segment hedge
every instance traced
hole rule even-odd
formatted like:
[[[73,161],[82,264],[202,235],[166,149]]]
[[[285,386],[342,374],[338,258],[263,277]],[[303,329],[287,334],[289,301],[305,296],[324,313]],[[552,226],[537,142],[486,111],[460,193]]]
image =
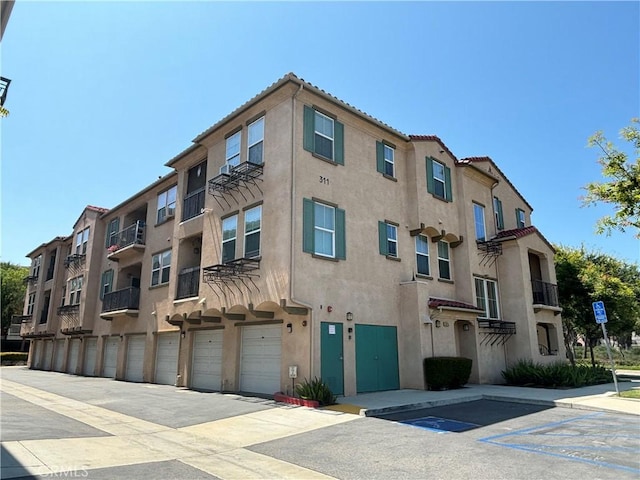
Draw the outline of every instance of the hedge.
[[[472,363],[471,359],[460,357],[428,357],[423,360],[424,379],[428,390],[436,390],[462,388],[468,381],[471,373]]]

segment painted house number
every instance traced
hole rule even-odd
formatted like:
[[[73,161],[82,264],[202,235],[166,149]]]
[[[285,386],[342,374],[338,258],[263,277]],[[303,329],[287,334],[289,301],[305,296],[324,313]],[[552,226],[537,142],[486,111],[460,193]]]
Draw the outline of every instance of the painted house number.
[[[328,185],[330,182],[329,177],[319,176],[319,183],[320,183]]]

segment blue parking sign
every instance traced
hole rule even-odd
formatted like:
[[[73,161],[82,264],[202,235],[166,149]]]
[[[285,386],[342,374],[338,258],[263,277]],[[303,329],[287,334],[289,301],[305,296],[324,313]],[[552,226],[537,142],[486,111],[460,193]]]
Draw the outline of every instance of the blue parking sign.
[[[602,324],[607,323],[607,319],[605,307],[603,301],[598,301],[592,303],[594,313],[597,324]]]

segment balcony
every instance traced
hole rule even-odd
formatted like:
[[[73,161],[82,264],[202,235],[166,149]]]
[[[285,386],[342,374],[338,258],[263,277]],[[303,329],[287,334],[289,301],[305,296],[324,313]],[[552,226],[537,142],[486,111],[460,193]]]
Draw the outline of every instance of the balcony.
[[[67,305],[63,305],[57,308],[57,314],[60,316],[67,316],[75,314],[79,312],[80,306],[79,304],[71,304]]]
[[[538,312],[543,309],[549,309],[559,313],[561,310],[559,306],[558,295],[558,289],[557,285],[537,280],[531,280],[532,287],[534,311]]]
[[[245,162],[231,168],[227,173],[221,173],[208,182],[208,193],[213,196],[218,205],[223,209],[222,200],[229,206],[232,204],[225,198],[228,194],[237,204],[238,200],[234,197],[234,193],[240,194],[246,202],[247,198],[243,193],[243,189],[247,190],[253,198],[255,195],[251,189],[252,186],[260,190],[257,182],[262,180],[263,168],[263,164],[258,164],[251,162]]]
[[[178,276],[178,280],[176,300],[193,297],[197,297],[199,293],[200,279],[200,266],[183,269]]]
[[[108,260],[118,261],[128,259],[133,257],[140,253],[143,253],[145,249],[145,225],[143,221],[138,221],[124,229],[114,236],[116,243],[108,248],[109,252],[107,256]]]
[[[37,283],[38,279],[38,275],[32,275],[24,277],[23,282],[26,285],[33,285]]]
[[[80,266],[84,263],[86,256],[85,254],[71,254],[66,257],[64,263],[65,267],[69,269],[72,268],[76,268]]]
[[[232,287],[239,288],[241,285],[250,290],[252,285],[256,290],[259,290],[253,278],[260,278],[259,274],[255,273],[260,267],[261,257],[256,258],[240,258],[232,260],[223,264],[217,264],[203,268],[203,280],[210,285],[215,285],[222,290],[225,288]]]
[[[140,289],[136,287],[129,287],[127,288],[107,293],[106,293],[102,301],[102,312],[99,317],[107,320],[111,320],[115,317],[125,316],[138,317],[140,294]]]
[[[204,188],[203,188],[190,193],[183,199],[182,221],[185,221],[195,217],[203,213],[204,206],[205,202],[205,192]]]

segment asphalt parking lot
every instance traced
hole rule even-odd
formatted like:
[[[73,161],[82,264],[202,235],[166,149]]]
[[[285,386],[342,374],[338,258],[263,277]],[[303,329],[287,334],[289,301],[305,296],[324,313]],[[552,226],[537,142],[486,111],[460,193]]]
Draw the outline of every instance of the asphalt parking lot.
[[[2,478],[42,478],[58,476],[98,479],[124,478],[167,479],[215,478],[224,479],[266,478],[415,479],[433,478],[462,479],[637,479],[640,474],[640,416],[488,401],[429,408],[423,411],[403,412],[391,420],[278,404],[270,400],[213,393],[200,393],[168,386],[118,382],[109,379],[80,377],[6,366],[1,371],[2,410],[0,437],[2,445]],[[461,432],[441,430],[430,425],[412,425],[410,421],[428,417],[475,425]]]

